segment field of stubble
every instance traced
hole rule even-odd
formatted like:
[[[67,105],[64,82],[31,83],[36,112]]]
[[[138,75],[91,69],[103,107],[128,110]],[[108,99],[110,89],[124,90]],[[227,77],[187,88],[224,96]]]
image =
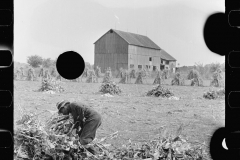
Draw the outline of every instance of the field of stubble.
[[[174,86],[164,85],[163,86],[168,88],[173,92],[176,97],[180,97],[180,100],[170,100],[165,98],[147,97],[145,96],[146,92],[153,88],[153,85],[145,84],[141,85],[131,84],[119,84],[119,85],[123,92],[121,95],[112,97],[102,96],[102,94],[98,93],[101,83],[85,83],[85,79],[84,82],[63,82],[62,86],[63,86],[66,92],[53,94],[45,94],[41,92],[35,92],[32,90],[37,90],[41,84],[40,80],[32,82],[28,81],[14,81],[15,88],[14,93],[14,121],[18,120],[21,117],[20,106],[28,111],[32,111],[39,113],[46,109],[49,110],[55,111],[57,102],[64,99],[81,101],[90,105],[103,116],[103,122],[97,133],[97,138],[105,137],[106,136],[117,131],[119,135],[116,139],[110,140],[109,143],[118,146],[124,144],[130,139],[134,142],[141,142],[155,138],[160,134],[163,127],[165,127],[174,133],[182,123],[184,126],[182,134],[188,136],[190,141],[197,141],[208,144],[212,132],[218,127],[225,125],[225,100],[207,100],[202,98],[203,93],[209,89],[209,87]],[[38,117],[43,120],[44,120],[51,115],[48,111]],[[118,83],[119,79],[114,80]]]

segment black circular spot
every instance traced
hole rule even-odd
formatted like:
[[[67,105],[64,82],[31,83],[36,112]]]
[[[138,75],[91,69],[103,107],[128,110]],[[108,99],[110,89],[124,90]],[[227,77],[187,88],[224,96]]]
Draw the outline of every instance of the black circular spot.
[[[85,64],[84,60],[81,55],[76,52],[72,51],[68,51],[59,55],[58,59],[57,60],[56,67],[58,72],[62,77],[66,79],[71,80],[78,78],[83,72],[85,68]]]
[[[218,159],[227,160],[229,158],[228,155],[229,152],[223,148],[222,143],[224,139],[227,135],[226,130],[225,128],[220,128],[216,130],[213,134],[210,141],[210,153],[213,160],[220,160]]]
[[[227,16],[223,13],[217,13],[210,15],[207,19],[205,23],[203,32],[204,40],[207,46],[212,52],[222,55],[222,56],[226,54],[230,51],[231,51],[231,47],[229,41],[231,38],[229,34],[229,30],[230,26],[228,24]]]

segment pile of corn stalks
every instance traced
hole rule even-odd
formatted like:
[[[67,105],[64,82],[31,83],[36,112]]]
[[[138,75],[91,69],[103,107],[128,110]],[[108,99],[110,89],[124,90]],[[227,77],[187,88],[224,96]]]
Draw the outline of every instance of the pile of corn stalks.
[[[192,145],[180,136],[175,136],[177,137],[171,138],[172,137],[158,139],[142,144],[135,144],[130,141],[129,144],[125,145],[121,148],[119,148],[112,152],[112,154],[111,159],[116,160],[202,160],[206,159],[207,155],[203,146],[201,145]]]
[[[223,87],[222,89],[216,90],[211,89],[203,94],[203,97],[206,99],[211,99],[224,98],[225,94],[225,90]]]
[[[160,85],[158,85],[158,86],[147,92],[147,96],[163,97],[167,97],[168,98],[174,96],[174,95],[170,90],[166,88],[166,89]]]
[[[179,72],[177,72],[174,76],[174,77],[171,82],[172,85],[184,85],[184,80]]]
[[[104,94],[108,93],[112,95],[116,94],[120,94],[122,92],[118,85],[114,82],[105,82],[107,83],[103,83],[100,88],[100,91],[98,91]]]
[[[61,86],[59,82],[53,79],[44,79],[43,77],[40,89],[37,90],[41,92],[48,91],[50,91],[61,92],[59,93],[64,92],[64,88]]]
[[[57,116],[51,119],[47,122],[46,121],[45,130],[49,133],[57,135],[60,135],[69,134],[71,130],[72,132],[72,127],[74,126],[73,124],[74,122],[72,116],[70,115],[64,116],[65,115],[61,116]]]
[[[78,135],[74,135],[72,132],[74,127],[73,120],[71,115],[67,116],[63,116],[56,114],[49,118],[44,124],[40,124],[40,121],[36,118],[37,116],[33,114],[24,114],[20,120],[16,122],[17,128],[14,133],[14,159],[19,160],[25,159],[30,160],[34,159],[35,160],[52,159],[57,160],[70,159],[70,157],[73,159],[81,159],[88,156],[86,153],[85,148],[80,145]]]
[[[190,143],[180,135],[182,128],[180,127],[174,137],[171,135],[166,136],[166,129],[162,135],[155,140],[154,140],[141,144],[133,143],[129,139],[129,143],[117,148],[113,145],[104,143],[109,139],[118,137],[116,132],[109,136],[94,140],[91,144],[97,151],[97,155],[93,155],[89,152],[80,144],[78,135],[72,133],[74,125],[71,115],[65,116],[54,114],[42,125],[35,114],[24,114],[20,120],[15,123],[20,127],[14,132],[14,154],[15,160],[54,160],[65,160],[63,159],[79,160],[145,160],[205,160],[207,156],[203,145],[193,145]],[[57,130],[55,131],[56,127],[60,129],[61,133]]]

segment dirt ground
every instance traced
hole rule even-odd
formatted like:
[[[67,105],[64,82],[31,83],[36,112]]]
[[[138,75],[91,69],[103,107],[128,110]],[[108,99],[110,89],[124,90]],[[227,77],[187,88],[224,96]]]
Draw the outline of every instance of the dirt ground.
[[[39,113],[46,109],[56,111],[56,103],[61,100],[65,99],[81,101],[89,104],[103,116],[103,122],[97,133],[97,138],[105,137],[106,136],[117,131],[119,134],[117,138],[108,142],[117,146],[127,143],[130,138],[132,142],[143,142],[143,141],[155,138],[161,133],[161,128],[165,126],[170,131],[175,132],[182,123],[184,126],[182,134],[188,137],[190,141],[197,141],[208,144],[212,132],[217,128],[225,125],[225,99],[211,100],[207,100],[202,98],[204,92],[208,91],[209,87],[174,86],[163,85],[172,91],[176,97],[180,97],[180,100],[171,100],[164,98],[146,97],[146,92],[153,88],[155,85],[145,84],[141,85],[131,84],[119,84],[119,85],[123,92],[121,95],[112,97],[102,96],[102,94],[98,93],[101,83],[85,83],[85,79],[84,82],[63,82],[62,86],[63,86],[66,92],[53,94],[45,94],[42,92],[34,92],[33,90],[38,90],[42,82],[38,81],[31,82],[29,81],[14,81],[15,88],[14,93],[14,121],[18,120],[21,117],[19,105],[20,106],[28,111],[32,111]],[[48,111],[38,117],[44,120],[51,115]]]

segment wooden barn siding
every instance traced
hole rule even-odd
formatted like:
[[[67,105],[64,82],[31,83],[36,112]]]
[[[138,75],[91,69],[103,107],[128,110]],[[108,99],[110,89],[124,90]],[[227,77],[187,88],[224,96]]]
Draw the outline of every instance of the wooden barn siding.
[[[128,48],[128,44],[119,36],[115,33],[114,32],[112,33],[109,32],[105,35],[95,43],[95,52],[94,65],[97,66],[101,67],[101,71],[104,72],[106,67],[111,67],[112,70],[118,70],[122,65],[126,67],[123,68],[126,68],[128,63],[128,54],[127,56]]]
[[[170,61],[169,63],[169,67],[172,63],[174,68],[176,67],[176,61]]]
[[[138,67],[138,65],[150,65],[159,67],[160,65],[160,50],[151,49],[137,46],[129,45],[129,67],[130,65],[130,64],[134,64],[134,68],[137,69]],[[152,63],[149,62],[149,57],[152,57]]]

